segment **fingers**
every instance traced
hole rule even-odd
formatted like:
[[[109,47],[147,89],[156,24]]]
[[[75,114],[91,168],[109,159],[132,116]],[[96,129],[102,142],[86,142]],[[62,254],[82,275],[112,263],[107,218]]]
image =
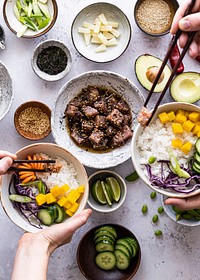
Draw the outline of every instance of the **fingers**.
[[[179,28],[184,31],[196,31],[200,30],[200,11],[199,13],[195,13],[187,16],[181,19],[180,18],[179,24]]]
[[[11,165],[12,165],[13,161],[11,157],[5,157],[1,159],[0,162],[0,175],[1,175],[5,174]]]
[[[186,1],[180,6],[176,12],[174,17],[173,20],[171,28],[170,33],[174,35],[177,31],[179,27],[179,22],[184,16],[186,10],[190,1],[188,1],[190,0]]]
[[[13,159],[13,160],[17,158],[17,156],[16,155],[11,153],[7,151],[4,151],[0,150],[0,159],[5,157],[9,157]]]
[[[88,219],[92,213],[92,210],[90,209],[86,209],[84,210],[75,217],[68,223],[68,227],[70,227],[70,229],[73,233],[75,231],[86,223]],[[67,227],[67,224],[66,225]]]
[[[185,199],[169,198],[166,199],[164,203],[167,205],[172,205],[177,207],[178,209],[183,210],[200,209],[200,195],[196,195],[196,196]]]

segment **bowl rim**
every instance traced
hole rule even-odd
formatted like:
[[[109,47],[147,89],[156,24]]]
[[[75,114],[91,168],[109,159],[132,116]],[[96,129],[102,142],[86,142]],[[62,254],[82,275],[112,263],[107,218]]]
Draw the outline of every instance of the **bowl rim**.
[[[8,113],[9,112],[13,102],[15,95],[14,87],[13,85],[13,81],[11,77],[10,72],[5,64],[0,60],[0,65],[2,65],[4,69],[7,73],[8,76],[10,80],[11,86],[11,96],[9,104],[7,108],[4,112],[0,117],[0,120],[2,120]]]
[[[99,170],[91,174],[88,179],[89,187],[89,191],[91,194],[91,189],[90,182],[94,177],[100,175],[104,173],[107,173],[111,175],[119,180],[123,186],[123,197],[120,197],[120,198],[119,202],[115,202],[113,208],[104,209],[104,205],[99,204],[99,206],[95,206],[89,199],[90,196],[88,196],[88,198],[87,202],[89,206],[93,209],[98,212],[105,213],[109,213],[114,211],[118,209],[122,206],[125,201],[127,194],[127,186],[125,180],[122,178],[123,177],[116,172],[108,169],[102,169],[104,170]]]
[[[30,39],[39,37],[43,35],[49,31],[54,25],[57,19],[58,13],[58,8],[57,1],[55,0],[49,0],[52,1],[53,8],[54,12],[52,19],[50,23],[47,27],[48,28],[44,28],[43,31],[33,35],[26,35],[24,34],[20,37],[23,38]],[[9,22],[6,12],[6,6],[9,0],[4,0],[3,9],[3,17],[6,24],[11,31],[15,34],[17,34],[16,30],[12,28]],[[13,14],[14,16],[14,11]]]
[[[117,6],[111,3],[107,2],[97,2],[88,5],[81,9],[76,15],[71,25],[71,38],[74,46],[78,53],[83,57],[88,60],[99,64],[102,63],[108,63],[113,61],[117,59],[123,55],[123,54],[127,49],[130,43],[132,35],[132,30],[130,22],[126,14]],[[73,27],[76,21],[76,20],[81,13],[87,8],[94,6],[98,6],[99,5],[107,5],[111,7],[113,7],[119,11],[123,16],[126,20],[128,24],[127,26],[129,27],[129,38],[126,46],[122,52],[116,57],[112,59],[103,61],[98,61],[94,59],[89,58],[81,53],[76,45],[73,34]]]
[[[40,78],[45,81],[54,82],[52,81],[57,81],[65,77],[69,72],[71,68],[72,62],[72,58],[71,53],[69,49],[65,44],[63,41],[54,39],[48,39],[39,43],[35,48],[32,55],[31,62],[32,68],[36,75]],[[65,69],[61,72],[56,75],[50,75],[40,70],[36,63],[38,54],[43,50],[44,50],[46,45],[56,46],[61,48],[65,53],[67,57],[67,65]]]

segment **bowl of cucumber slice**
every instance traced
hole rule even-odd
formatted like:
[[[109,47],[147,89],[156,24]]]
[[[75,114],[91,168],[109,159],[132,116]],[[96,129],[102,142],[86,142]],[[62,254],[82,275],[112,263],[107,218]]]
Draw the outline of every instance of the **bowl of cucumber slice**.
[[[113,279],[118,280],[128,280],[133,278],[137,271],[140,265],[141,257],[141,251],[139,243],[137,239],[133,233],[128,229],[118,224],[104,224],[93,228],[86,233],[81,240],[78,246],[77,253],[77,260],[79,268],[84,276],[88,279],[93,280],[109,280]]]

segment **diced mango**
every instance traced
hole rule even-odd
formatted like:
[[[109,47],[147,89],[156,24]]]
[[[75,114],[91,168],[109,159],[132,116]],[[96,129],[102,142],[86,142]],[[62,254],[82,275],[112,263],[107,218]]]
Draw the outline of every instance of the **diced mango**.
[[[56,198],[51,194],[53,193],[48,193],[44,196],[46,196],[46,200],[47,204],[50,204],[56,202]]]
[[[180,149],[182,145],[183,144],[181,139],[173,139],[172,141],[172,145],[175,149],[176,148]]]
[[[193,129],[193,131],[192,129],[193,134],[198,134],[200,131],[200,125],[198,125],[196,124]]]
[[[73,212],[74,214],[76,212],[79,206],[79,204],[77,203],[73,204],[69,209],[69,211]]]
[[[169,118],[170,121],[173,121],[175,119],[175,115],[174,111],[172,111],[167,114]]]
[[[83,194],[85,190],[85,186],[84,185],[80,185],[77,189],[78,192],[82,194],[82,192]]]
[[[165,112],[161,113],[158,115],[158,116],[162,124],[165,124],[170,121],[168,114]]]
[[[198,138],[200,138],[200,130],[197,134]]]
[[[193,128],[195,125],[194,123],[189,120],[186,121],[182,124],[183,130],[187,132],[191,132]]]
[[[50,191],[54,197],[58,197],[60,194],[60,188],[58,186],[54,186],[51,190],[50,188]]]
[[[71,212],[68,208],[65,212],[68,216],[73,216],[74,214],[75,213]]]
[[[42,204],[46,203],[46,195],[41,193],[36,196],[36,201],[38,205],[39,206],[44,205]]]
[[[186,115],[186,111],[182,109],[179,109],[177,112],[177,114]]]
[[[186,142],[186,143],[182,145],[181,150],[184,154],[188,154],[190,151],[192,147],[192,143],[188,142]]]
[[[176,115],[174,122],[182,124],[187,120],[187,117],[184,115],[179,113],[177,114]]]
[[[190,113],[188,117],[189,119],[190,120],[195,123],[199,121],[200,119],[200,114],[197,112],[194,112]]]
[[[66,194],[66,192],[70,190],[70,189],[69,185],[65,184],[64,185],[60,187],[60,195],[62,195]]]
[[[183,131],[182,125],[179,123],[172,123],[172,129],[175,134],[178,133],[182,133]]]
[[[64,196],[62,196],[57,202],[61,207],[65,205],[67,202],[67,198]]]
[[[67,209],[69,209],[72,205],[68,200],[64,205],[63,207]]]

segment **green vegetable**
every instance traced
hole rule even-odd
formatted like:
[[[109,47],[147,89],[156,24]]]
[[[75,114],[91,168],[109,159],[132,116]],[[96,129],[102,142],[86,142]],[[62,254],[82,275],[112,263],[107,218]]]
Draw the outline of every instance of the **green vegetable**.
[[[150,197],[151,199],[155,199],[156,197],[156,192],[151,192]]]
[[[142,208],[142,213],[144,214],[148,211],[148,207],[145,203]]]
[[[172,171],[180,177],[185,178],[189,178],[190,176],[190,174],[184,170],[182,169],[181,168],[176,157],[174,156],[172,152],[170,152],[170,164]]]
[[[152,221],[153,223],[157,223],[158,219],[158,215],[157,214],[153,216]]]
[[[45,188],[46,190],[44,183],[41,181],[39,181],[38,185],[38,189],[39,193],[45,194]]]
[[[163,206],[160,206],[157,211],[158,211],[159,215],[160,214],[164,212],[164,210]]]
[[[161,230],[157,230],[153,233],[157,236],[161,236],[162,235],[162,231]]]
[[[28,203],[32,201],[30,197],[26,196],[18,195],[11,194],[13,195],[9,195],[10,200],[23,203]]]
[[[139,176],[135,170],[134,172],[125,177],[125,178],[128,182],[132,182],[138,179],[139,177]]]
[[[156,158],[157,157],[152,156],[148,159],[148,163],[151,164],[155,162]]]

